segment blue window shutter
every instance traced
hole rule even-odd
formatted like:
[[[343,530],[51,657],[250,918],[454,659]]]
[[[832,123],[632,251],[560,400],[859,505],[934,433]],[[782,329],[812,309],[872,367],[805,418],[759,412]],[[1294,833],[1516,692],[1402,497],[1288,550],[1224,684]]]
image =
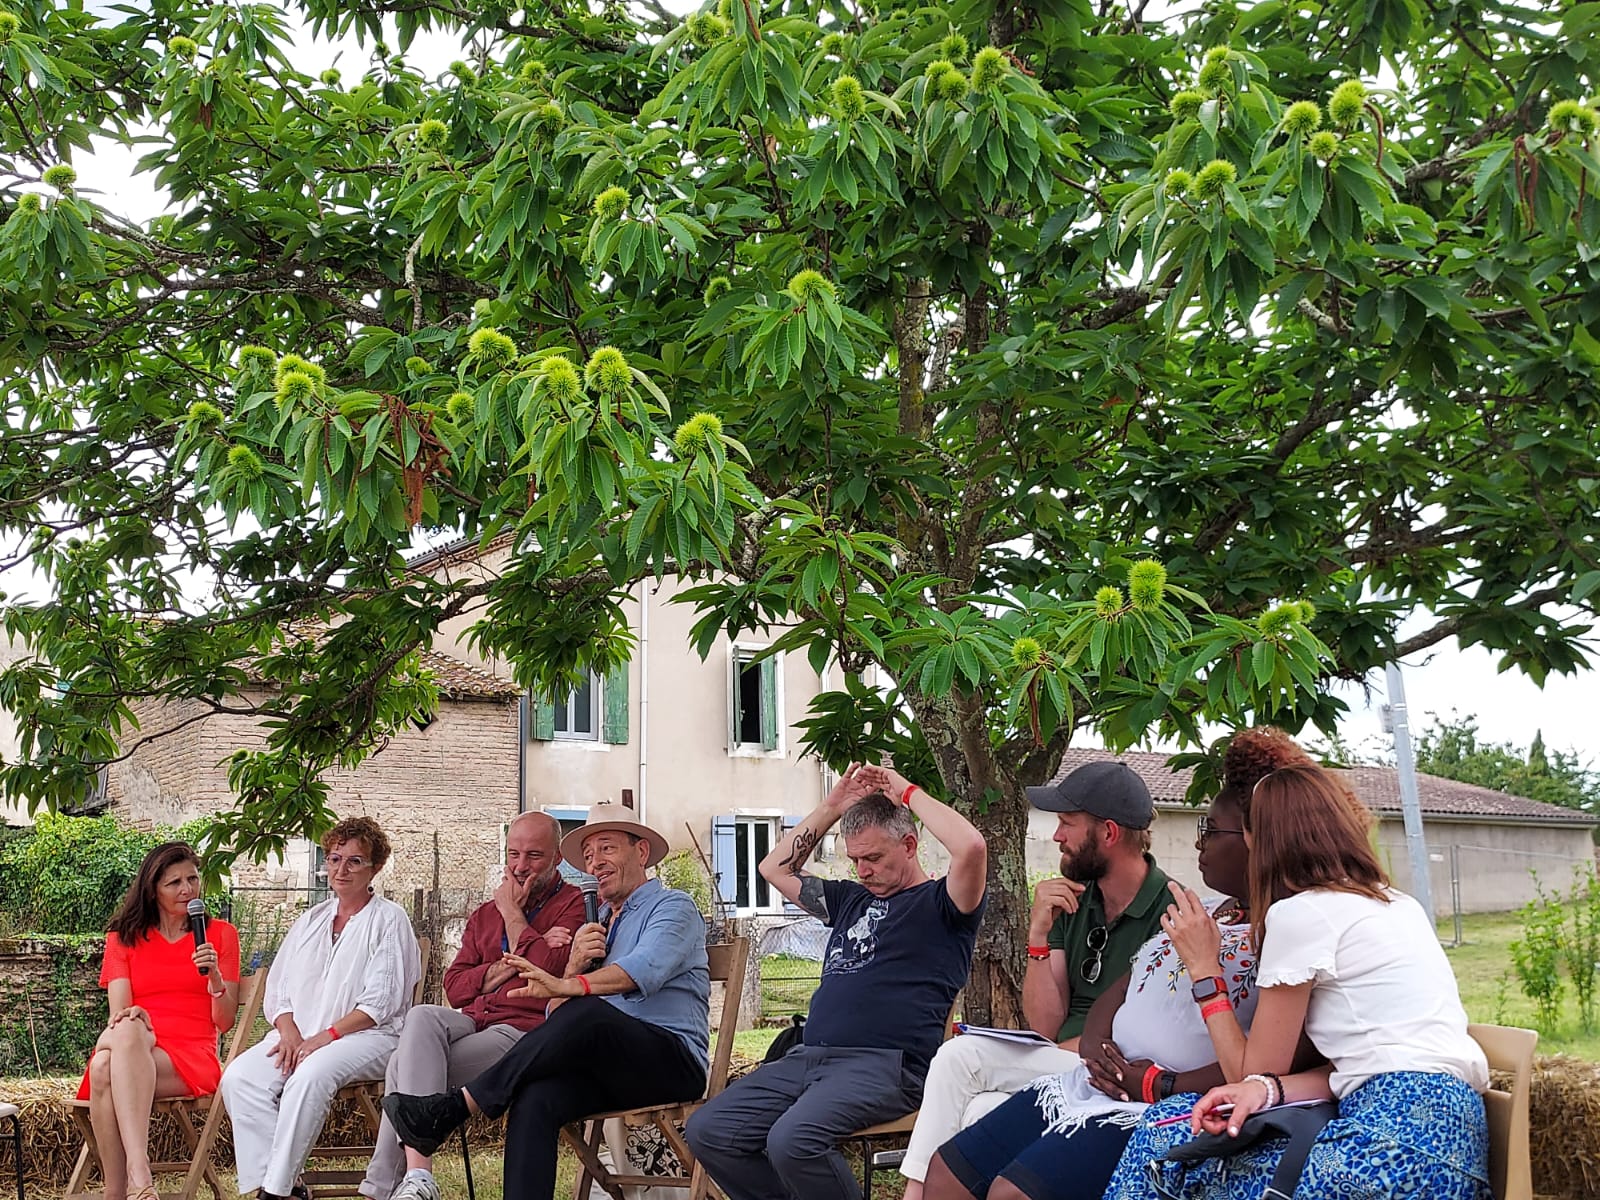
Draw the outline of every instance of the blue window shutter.
[[[737,901],[737,857],[736,822],[733,816],[715,817],[712,823],[712,863],[718,895],[725,904],[734,905]]]

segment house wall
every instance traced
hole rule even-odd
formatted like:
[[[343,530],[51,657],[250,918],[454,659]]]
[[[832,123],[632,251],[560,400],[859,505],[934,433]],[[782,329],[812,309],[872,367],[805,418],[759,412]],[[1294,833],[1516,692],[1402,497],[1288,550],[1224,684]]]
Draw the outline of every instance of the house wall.
[[[560,740],[525,742],[525,805],[529,809],[582,810],[602,798],[618,799],[624,789],[631,789],[642,815],[678,849],[697,843],[708,856],[712,855],[711,827],[714,817],[741,814],[805,814],[825,796],[823,768],[813,759],[800,760],[796,722],[825,684],[803,655],[785,655],[780,667],[779,744],[775,751],[728,750],[728,690],[734,642],[722,635],[703,661],[688,637],[696,616],[691,606],[673,603],[673,597],[689,584],[670,577],[658,585],[647,581],[624,607],[633,630],[641,639],[629,668],[629,738],[625,744]],[[502,678],[510,678],[509,665],[479,656],[465,639],[481,612],[458,617],[443,627],[436,647]],[[478,561],[452,565],[447,570],[456,578],[476,579],[498,570],[508,555],[500,550]],[[641,620],[640,594],[648,596],[648,641]],[[768,639],[752,636],[739,639],[739,646],[758,647]],[[648,739],[640,738],[648,714]]]
[[[378,881],[391,893],[432,884],[434,834],[438,835],[441,885],[481,893],[497,875],[501,826],[517,813],[518,710],[515,702],[442,700],[435,720],[423,731],[408,727],[356,769],[328,772],[331,806],[340,817],[366,815],[377,820],[391,839],[394,855]],[[139,747],[126,761],[111,767],[107,784],[114,812],[123,819],[140,826],[173,825],[231,807],[235,800],[227,784],[225,760],[237,748],[260,746],[266,735],[253,717],[229,714],[213,716]],[[311,865],[310,847],[303,843],[282,861],[260,869],[243,863],[234,874],[236,882],[306,885]],[[172,729],[200,709],[186,703],[145,705],[141,712],[141,736]]]
[[[1459,883],[1458,903],[1462,913],[1509,911],[1535,898],[1539,882],[1548,889],[1569,887],[1573,869],[1595,870],[1595,850],[1588,828],[1581,827],[1428,818],[1423,822],[1430,862],[1435,913],[1442,919],[1453,914],[1457,898],[1452,889],[1452,860]],[[1159,803],[1152,829],[1152,853],[1169,876],[1203,892],[1196,865],[1195,828],[1200,810],[1176,803]],[[1030,809],[1026,866],[1031,877],[1057,872],[1060,856],[1050,837],[1055,825],[1055,815]],[[1403,824],[1398,816],[1381,818],[1375,840],[1386,868],[1399,890],[1410,890],[1411,878]],[[923,857],[930,870],[944,871],[949,858],[925,842]]]
[[[1458,909],[1464,913],[1507,911],[1534,899],[1541,884],[1546,891],[1570,888],[1574,869],[1595,870],[1595,849],[1589,830],[1582,827],[1504,823],[1426,818],[1422,824],[1430,862],[1430,878],[1435,912],[1443,919]],[[1399,817],[1385,817],[1380,823],[1376,841],[1383,861],[1398,888],[1410,891],[1412,878],[1403,822]]]

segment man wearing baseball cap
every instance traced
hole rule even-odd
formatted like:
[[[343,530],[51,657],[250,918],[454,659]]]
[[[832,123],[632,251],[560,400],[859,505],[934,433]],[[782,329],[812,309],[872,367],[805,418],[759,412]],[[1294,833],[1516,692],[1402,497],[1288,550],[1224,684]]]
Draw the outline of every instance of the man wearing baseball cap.
[[[1031,806],[1058,815],[1053,839],[1061,851],[1061,877],[1043,880],[1035,887],[1022,1000],[1028,1027],[1056,1045],[1028,1045],[969,1035],[950,1039],[935,1056],[926,1080],[922,1106],[900,1171],[908,1177],[907,1200],[918,1200],[931,1158],[944,1142],[1040,1075],[1059,1073],[1077,1066],[1077,1043],[1093,1001],[1124,973],[1136,950],[1157,932],[1168,901],[1167,877],[1148,852],[1154,809],[1148,788],[1133,770],[1118,759],[1086,763],[1050,784],[1026,788]]]
[[[697,1100],[706,1088],[709,1043],[709,976],[704,921],[688,893],[669,888],[646,874],[668,851],[666,839],[616,803],[593,804],[584,826],[563,838],[561,853],[597,879],[601,919],[578,928],[564,974],[559,978],[515,954],[503,960],[519,972],[525,986],[508,994],[548,1000],[545,1024],[525,1035],[494,1065],[459,1089],[427,1096],[387,1094],[382,1106],[402,1144],[429,1156],[473,1113],[508,1114],[503,1192],[505,1200],[551,1200],[554,1192],[558,1136],[564,1124],[596,1113]]]

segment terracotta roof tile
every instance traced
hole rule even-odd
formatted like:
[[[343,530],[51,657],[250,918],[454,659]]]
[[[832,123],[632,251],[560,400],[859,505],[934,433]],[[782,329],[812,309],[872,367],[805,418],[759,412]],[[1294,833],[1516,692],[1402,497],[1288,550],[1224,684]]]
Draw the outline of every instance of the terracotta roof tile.
[[[480,547],[476,538],[461,538],[425,551],[406,561],[407,569],[413,571],[428,571],[472,561],[509,547],[515,538],[515,531],[507,530],[495,536],[485,545]]]
[[[426,649],[419,652],[420,663],[434,676],[441,697],[454,700],[508,700],[518,698],[523,692],[512,680],[500,678],[485,670],[436,649]],[[263,676],[253,659],[243,667],[247,675],[253,682],[263,682]],[[303,634],[309,629],[310,635],[320,641],[328,632],[324,627],[299,626]]]
[[[489,672],[436,650],[425,650],[420,653],[421,662],[435,677],[441,696],[458,700],[503,700],[519,698],[521,690],[512,680],[499,678]]]
[[[1517,823],[1596,825],[1597,819],[1582,812],[1426,774],[1418,774],[1419,797],[1424,816],[1488,819]],[[1130,751],[1119,756],[1103,749],[1074,748],[1067,751],[1055,780],[1088,762],[1119,758],[1140,775],[1157,803],[1181,803],[1191,780],[1191,770],[1171,771],[1166,753]],[[1382,814],[1399,814],[1401,810],[1397,771],[1392,767],[1360,766],[1348,769],[1348,778],[1358,795],[1371,809]]]

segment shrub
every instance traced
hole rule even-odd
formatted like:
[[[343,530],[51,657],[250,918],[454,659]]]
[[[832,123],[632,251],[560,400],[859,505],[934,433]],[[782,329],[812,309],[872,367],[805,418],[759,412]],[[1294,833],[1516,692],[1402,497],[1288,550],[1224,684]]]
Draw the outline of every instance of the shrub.
[[[691,850],[679,850],[671,853],[661,860],[657,868],[657,874],[665,886],[687,892],[703,915],[709,919],[712,915],[715,898],[711,882],[702,865]]]
[[[1534,1004],[1538,1013],[1537,1024],[1542,1031],[1552,1033],[1558,1024],[1565,988],[1561,967],[1564,959],[1563,940],[1564,914],[1560,904],[1541,890],[1539,896],[1519,910],[1523,936],[1510,944],[1514,969],[1522,991]]]
[[[177,829],[162,828],[147,831],[128,828],[111,816],[81,817],[41,814],[32,830],[0,842],[0,923],[19,932],[46,934],[102,934],[146,853],[159,842],[177,838],[195,844],[209,825],[205,820],[193,821]]]

